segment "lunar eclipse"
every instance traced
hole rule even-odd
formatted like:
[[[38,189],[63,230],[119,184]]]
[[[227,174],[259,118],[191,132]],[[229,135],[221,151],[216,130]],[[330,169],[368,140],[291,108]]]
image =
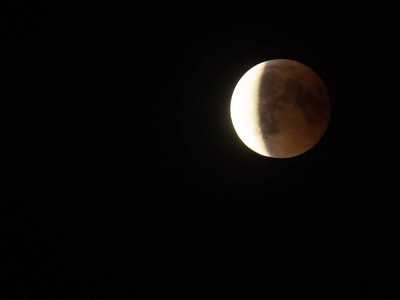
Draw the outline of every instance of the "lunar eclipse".
[[[312,69],[296,61],[285,59],[274,59],[258,64],[245,73],[236,86],[232,96],[230,109],[233,125],[239,137],[247,147],[261,155],[274,158],[288,158],[300,155],[308,151],[318,143],[326,131],[330,120],[330,99],[325,84],[321,79]]]

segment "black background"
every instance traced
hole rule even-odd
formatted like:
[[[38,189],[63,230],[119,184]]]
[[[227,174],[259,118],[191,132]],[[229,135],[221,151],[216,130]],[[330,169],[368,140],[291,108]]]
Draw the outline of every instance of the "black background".
[[[396,63],[398,36],[393,9],[382,5],[331,5],[304,1],[279,3],[265,1],[255,4],[248,2],[141,2],[83,5],[3,1],[1,33],[6,54],[2,56],[1,158],[3,223],[4,275],[12,284],[2,284],[5,296],[26,297],[38,290],[40,295],[63,299],[141,299],[165,297],[229,298],[235,295],[244,298],[298,296],[325,298],[359,297],[363,299],[396,299],[400,284],[399,266],[397,262],[399,221],[397,159]],[[331,98],[332,110],[331,122],[325,135],[315,147],[303,155],[288,159],[273,159],[260,156],[247,148],[238,138],[231,123],[229,109],[231,95],[237,82],[246,71],[260,62],[277,58],[294,59],[314,69],[326,83]]]

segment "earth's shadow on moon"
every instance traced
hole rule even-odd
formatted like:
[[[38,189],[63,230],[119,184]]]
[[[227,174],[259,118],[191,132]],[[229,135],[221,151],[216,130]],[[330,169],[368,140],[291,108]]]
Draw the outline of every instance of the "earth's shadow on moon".
[[[287,119],[279,118],[277,114],[290,104],[298,108],[309,127],[312,128],[323,126],[326,122],[326,113],[329,103],[324,98],[327,94],[326,89],[322,81],[313,79],[313,83],[312,90],[303,84],[301,77],[302,73],[314,72],[306,66],[299,65],[299,67],[292,65],[286,65],[279,60],[269,62],[265,67],[263,74],[260,79],[260,83],[258,97],[258,103],[259,123],[263,140],[268,150],[273,156],[281,154],[282,150],[280,145],[271,141],[275,136],[282,135],[282,125],[290,124],[291,120]],[[294,123],[291,127],[296,127]]]

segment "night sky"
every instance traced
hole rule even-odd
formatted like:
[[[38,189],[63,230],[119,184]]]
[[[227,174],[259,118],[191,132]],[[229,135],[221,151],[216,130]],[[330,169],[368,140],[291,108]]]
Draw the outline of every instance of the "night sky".
[[[1,133],[2,230],[5,268],[1,271],[12,284],[4,284],[4,296],[26,297],[35,293],[55,299],[159,299],[172,296],[188,299],[229,299],[236,295],[243,299],[315,296],[321,299],[351,297],[362,299],[397,299],[400,283],[398,257],[399,221],[397,151],[398,126],[396,57],[398,53],[398,35],[395,14],[386,6],[316,4],[309,1],[269,2],[195,1],[133,1],[129,4],[96,4],[92,6],[4,1],[1,33],[6,54],[2,56]],[[312,68],[326,83],[332,106],[331,121],[325,135],[314,148],[300,156],[288,159],[274,159],[261,156],[247,148],[237,136],[230,119],[230,101],[234,87],[245,72],[258,63],[275,58],[294,59]]]

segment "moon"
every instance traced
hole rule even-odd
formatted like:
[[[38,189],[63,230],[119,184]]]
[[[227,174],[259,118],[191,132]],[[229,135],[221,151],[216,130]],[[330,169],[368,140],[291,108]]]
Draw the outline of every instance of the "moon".
[[[300,155],[309,150],[317,144],[325,133],[329,123],[331,110],[330,101],[326,86],[319,76],[311,69],[305,65],[289,59],[275,59],[260,63],[246,72],[238,82],[233,93],[230,106],[231,118],[234,128],[240,139],[248,148],[261,155],[274,158],[288,158]]]

